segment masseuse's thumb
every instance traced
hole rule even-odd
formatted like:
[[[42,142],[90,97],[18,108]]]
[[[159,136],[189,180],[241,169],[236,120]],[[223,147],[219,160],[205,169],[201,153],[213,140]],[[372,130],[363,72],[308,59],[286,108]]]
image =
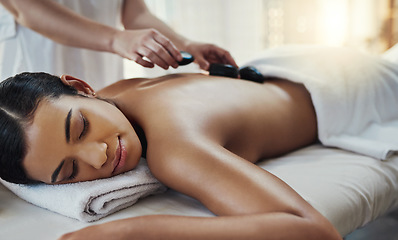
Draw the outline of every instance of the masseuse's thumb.
[[[197,59],[196,57],[196,61],[200,68],[206,71],[208,71],[210,64],[209,62],[202,57],[198,57]]]

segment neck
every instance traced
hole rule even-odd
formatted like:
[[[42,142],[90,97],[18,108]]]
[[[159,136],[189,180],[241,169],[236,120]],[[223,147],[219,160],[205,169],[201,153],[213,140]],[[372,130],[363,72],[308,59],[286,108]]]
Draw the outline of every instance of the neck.
[[[146,138],[145,133],[141,126],[136,123],[132,124],[132,125],[140,141],[142,148],[142,152],[141,156],[145,158],[146,157],[147,147],[147,142]]]

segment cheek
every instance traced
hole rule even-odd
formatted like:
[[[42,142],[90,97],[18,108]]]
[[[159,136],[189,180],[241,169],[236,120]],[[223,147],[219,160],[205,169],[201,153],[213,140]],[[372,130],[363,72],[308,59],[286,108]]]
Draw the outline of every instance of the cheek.
[[[109,104],[110,103],[102,102],[97,102],[95,106],[87,106],[87,109],[92,111],[91,113],[92,117],[92,121],[96,121],[102,127],[106,127],[112,129],[125,128],[131,126],[130,122],[128,120],[125,115],[114,106]]]
[[[79,168],[78,172],[79,170],[78,174],[74,180],[73,178],[73,182],[87,181],[110,177],[109,171],[107,168],[99,169],[95,169],[94,167],[81,163],[80,163],[78,167]]]

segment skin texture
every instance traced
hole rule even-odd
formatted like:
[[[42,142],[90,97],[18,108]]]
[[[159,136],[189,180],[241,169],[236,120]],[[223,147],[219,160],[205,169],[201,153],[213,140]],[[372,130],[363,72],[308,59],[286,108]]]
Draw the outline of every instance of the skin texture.
[[[145,4],[144,0],[125,0],[122,9],[122,24],[126,30],[120,30],[98,23],[76,13],[56,2],[51,0],[0,0],[0,2],[14,17],[18,23],[33,30],[58,43],[70,46],[114,53],[128,59],[132,60],[145,67],[153,67],[157,65],[164,69],[171,67],[178,68],[177,62],[183,60],[179,50],[189,51],[194,57],[202,69],[207,70],[210,63],[217,62],[237,66],[229,52],[219,47],[212,44],[202,43],[189,40],[178,34],[151,13]]]
[[[218,216],[213,218],[174,216],[146,216],[119,220],[89,227],[64,235],[60,239],[315,239],[342,239],[328,221],[286,184],[275,176],[253,164],[260,159],[278,156],[310,144],[317,140],[316,118],[309,93],[302,85],[279,79],[269,79],[263,84],[233,79],[195,74],[180,74],[151,79],[135,79],[120,81],[98,92],[97,96],[111,99],[134,128],[141,127],[145,133],[148,144],[147,159],[151,171],[161,182],[174,189],[197,199]],[[58,154],[56,158],[35,158],[40,151],[30,147],[24,166],[30,176],[35,176],[48,182],[56,166],[75,149],[75,161],[79,169],[74,181],[85,179],[112,176],[109,160],[100,157],[86,161],[78,154],[86,145],[105,143],[110,149],[108,159],[114,159],[115,136],[125,136],[131,134],[131,139],[136,139],[134,130],[125,134],[123,120],[116,111],[111,114],[115,116],[116,128],[109,127],[105,116],[93,120],[93,112],[112,111],[105,105],[90,103],[91,108],[84,108],[85,101],[101,101],[93,99],[65,99],[39,104],[37,115],[27,130],[28,143],[40,146],[40,140],[46,145],[47,138],[62,136],[51,148],[44,149],[46,154]],[[62,112],[60,122],[65,122],[65,117],[71,104],[76,112],[83,112],[91,126],[83,140],[64,143],[65,128],[55,120],[46,124],[55,125],[53,130],[33,131],[47,120],[39,114],[51,111],[56,118],[56,110]],[[91,89],[81,81],[68,76],[62,76],[64,83],[72,85],[86,94],[91,95]],[[134,144],[128,144],[127,160],[123,171],[136,164]],[[81,127],[72,124],[71,128],[75,135],[79,135]],[[104,130],[105,135],[97,134],[97,127]],[[58,180],[69,175],[68,167],[63,174]]]

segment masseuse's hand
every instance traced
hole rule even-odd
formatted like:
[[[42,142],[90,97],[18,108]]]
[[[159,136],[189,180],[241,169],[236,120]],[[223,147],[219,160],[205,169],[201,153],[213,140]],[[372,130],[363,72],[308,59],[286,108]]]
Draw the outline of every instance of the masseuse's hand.
[[[157,65],[164,69],[168,69],[170,66],[177,69],[178,65],[177,62],[182,60],[182,56],[174,44],[170,40],[155,29],[142,29],[138,30],[132,30],[118,31],[114,36],[112,48],[115,53],[123,57],[134,61],[142,66],[151,68]]]
[[[231,55],[228,51],[213,44],[202,43],[198,42],[188,42],[185,52],[186,51],[193,55],[195,59],[195,62],[199,64],[200,68],[204,70],[208,70],[211,63],[216,63],[227,64],[232,65],[238,68],[237,64]]]

